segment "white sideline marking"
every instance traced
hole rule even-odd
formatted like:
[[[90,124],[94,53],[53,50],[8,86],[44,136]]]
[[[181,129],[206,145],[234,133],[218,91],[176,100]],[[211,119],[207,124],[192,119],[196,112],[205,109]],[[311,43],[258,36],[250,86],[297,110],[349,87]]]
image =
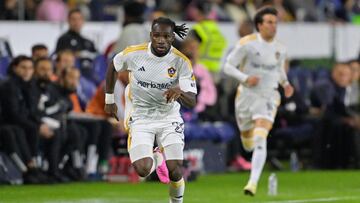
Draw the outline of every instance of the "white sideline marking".
[[[294,200],[288,200],[272,201],[268,201],[263,203],[299,203],[316,202],[327,202],[334,201],[345,200],[349,200],[354,199],[352,200],[359,199],[358,197],[350,196],[346,197],[336,197],[322,198],[312,199]]]

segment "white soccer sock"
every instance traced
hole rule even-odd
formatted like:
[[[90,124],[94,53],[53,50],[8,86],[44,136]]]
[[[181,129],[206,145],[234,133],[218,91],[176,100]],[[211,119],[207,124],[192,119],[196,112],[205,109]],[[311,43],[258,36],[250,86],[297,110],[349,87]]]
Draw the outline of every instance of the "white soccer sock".
[[[183,203],[183,198],[185,187],[185,183],[183,178],[180,178],[182,179],[176,182],[171,181],[169,185],[169,191],[170,199],[170,203]]]
[[[161,165],[163,161],[163,157],[161,153],[159,152],[154,152],[153,155],[153,157],[151,157],[153,161],[153,162],[149,175],[153,172],[154,172],[157,167]]]
[[[249,183],[257,185],[259,179],[262,172],[263,167],[266,161],[267,151],[266,145],[267,147],[266,138],[268,132],[266,129],[262,128],[255,128],[254,133],[254,144],[255,144],[251,162],[252,166],[251,167],[251,171]]]

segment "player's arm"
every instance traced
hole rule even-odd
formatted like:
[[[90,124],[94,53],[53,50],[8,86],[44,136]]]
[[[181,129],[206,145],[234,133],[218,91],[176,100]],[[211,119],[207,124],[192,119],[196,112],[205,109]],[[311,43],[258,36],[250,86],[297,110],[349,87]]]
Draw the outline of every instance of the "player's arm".
[[[126,66],[124,62],[125,60],[123,55],[121,51],[120,53],[115,56],[112,63],[109,64],[106,75],[105,99],[105,106],[104,108],[105,112],[119,120],[117,117],[117,107],[115,103],[114,91],[114,87],[117,79],[117,72],[120,71],[124,71],[126,70]]]
[[[196,104],[196,94],[192,92],[183,92],[182,90],[182,93],[178,99],[179,103],[183,105],[188,108],[194,108]]]
[[[168,103],[173,101],[177,101],[182,105],[183,105],[188,108],[194,108],[196,104],[196,94],[192,92],[186,92],[182,90],[181,90],[180,86],[176,86],[167,90],[164,94],[165,97]]]
[[[237,68],[239,65],[243,63],[246,57],[247,53],[246,46],[239,43],[236,46],[230,53],[225,62],[225,64],[223,68],[224,73],[232,77],[233,77],[242,83],[246,83],[249,86],[254,86],[258,83],[259,79],[258,77],[254,76],[250,76],[244,73]]]
[[[184,61],[182,65],[179,70],[179,85],[175,87],[171,88],[166,91],[165,91],[164,95],[167,101],[168,102],[177,101],[182,105],[183,105],[188,108],[194,108],[196,104],[196,95],[197,93],[195,75],[194,77],[190,61]]]
[[[282,64],[280,68],[280,83],[283,88],[284,88],[284,93],[286,95],[284,96],[288,98],[292,96],[294,92],[294,88],[292,86],[289,82],[287,76],[287,72],[286,70],[288,69],[289,63],[287,59],[283,59]]]

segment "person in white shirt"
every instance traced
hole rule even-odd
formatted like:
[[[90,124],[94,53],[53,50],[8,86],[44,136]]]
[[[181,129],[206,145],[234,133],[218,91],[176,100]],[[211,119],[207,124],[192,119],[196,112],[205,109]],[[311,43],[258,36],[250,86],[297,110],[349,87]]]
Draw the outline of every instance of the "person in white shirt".
[[[264,7],[258,11],[254,19],[255,27],[258,32],[244,37],[239,42],[229,55],[226,60],[224,67],[224,73],[239,80],[240,83],[235,101],[236,117],[241,133],[242,143],[246,151],[253,151],[252,158],[252,165],[250,178],[244,189],[244,194],[254,196],[256,192],[257,184],[266,160],[267,149],[266,148],[267,136],[272,127],[278,106],[280,103],[280,96],[277,90],[279,83],[284,88],[285,96],[290,97],[293,93],[293,88],[288,82],[285,69],[287,56],[285,47],[278,42],[275,37],[277,26],[277,12],[275,8],[269,7]]]
[[[190,108],[194,107],[196,103],[196,96],[197,92],[195,79],[189,59],[171,45],[175,37],[175,33],[182,38],[186,35],[187,29],[184,24],[179,26],[169,19],[161,17],[153,21],[151,28],[150,36],[151,42],[135,46],[131,46],[116,55],[113,60],[113,65],[110,66],[107,73],[106,86],[105,111],[111,115],[116,116],[117,108],[114,99],[114,89],[116,72],[123,71],[129,71],[129,84],[126,90],[125,113],[127,118],[125,122],[129,134],[128,147],[130,158],[135,169],[140,176],[146,177],[156,169],[159,177],[161,181],[166,183],[164,176],[168,175],[170,180],[169,191],[171,203],[182,203],[185,186],[181,168],[183,159],[184,137],[184,122],[180,115],[180,104]],[[163,151],[164,157],[158,153],[153,153],[153,146],[155,139]],[[168,173],[161,170],[165,165],[163,159],[166,159],[166,164]]]

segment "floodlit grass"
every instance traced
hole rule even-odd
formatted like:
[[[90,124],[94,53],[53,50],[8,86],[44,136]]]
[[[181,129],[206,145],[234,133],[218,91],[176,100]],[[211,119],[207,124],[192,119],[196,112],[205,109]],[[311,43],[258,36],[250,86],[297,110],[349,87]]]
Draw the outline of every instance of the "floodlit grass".
[[[242,190],[249,174],[245,173],[219,174],[213,174],[201,176],[196,182],[187,183],[184,203],[235,203],[239,202],[290,203],[315,202],[337,202],[345,203],[349,202],[360,203],[360,171],[308,171],[295,173],[287,172],[278,172],[279,194],[274,197],[267,196],[267,178],[270,174],[266,171],[262,177],[258,190],[257,195],[253,197],[244,196]],[[136,184],[124,183],[79,183],[52,185],[22,186],[0,186],[0,203],[22,202],[31,203],[39,202],[52,203],[68,203],[72,202],[91,203],[168,203],[167,195],[168,191],[167,186],[159,183],[140,183]]]

